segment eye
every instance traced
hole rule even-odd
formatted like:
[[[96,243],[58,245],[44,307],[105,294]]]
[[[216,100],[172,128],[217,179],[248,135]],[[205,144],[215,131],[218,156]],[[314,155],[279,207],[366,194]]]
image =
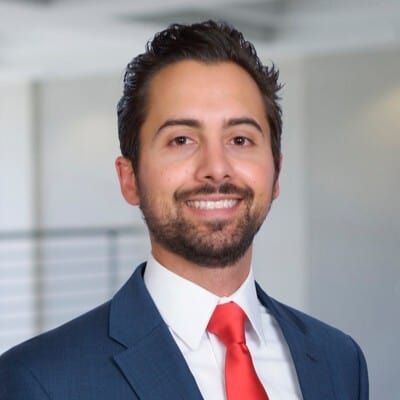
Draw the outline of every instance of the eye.
[[[246,137],[242,136],[237,136],[232,139],[232,143],[238,146],[243,146],[250,145],[252,143],[251,140]]]
[[[174,138],[173,138],[171,142],[170,143],[175,146],[180,146],[192,143],[193,142],[192,139],[189,138],[185,136],[178,136]]]

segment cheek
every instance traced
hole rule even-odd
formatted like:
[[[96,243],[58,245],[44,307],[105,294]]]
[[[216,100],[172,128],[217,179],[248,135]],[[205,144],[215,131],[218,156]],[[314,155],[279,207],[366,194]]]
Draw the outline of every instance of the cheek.
[[[157,199],[161,199],[164,201],[170,201],[176,191],[188,185],[190,182],[191,171],[189,169],[182,166],[169,165],[169,166],[164,165],[160,168],[148,165],[148,166],[143,165],[143,170],[142,179],[149,195],[151,194],[153,201]]]
[[[193,178],[193,170],[190,166],[182,165],[173,164],[169,165],[165,165],[159,172],[159,176],[158,179],[162,186],[169,188],[174,190],[180,187],[188,184]]]
[[[259,163],[248,163],[237,165],[236,172],[238,176],[248,184],[255,190],[260,190],[264,189],[264,191],[268,188],[269,191],[274,181],[274,166],[272,162],[261,162]]]

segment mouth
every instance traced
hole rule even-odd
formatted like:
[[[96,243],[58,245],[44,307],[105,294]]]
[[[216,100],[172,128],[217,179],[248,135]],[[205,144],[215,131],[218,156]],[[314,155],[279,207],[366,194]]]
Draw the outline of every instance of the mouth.
[[[186,203],[189,207],[201,210],[206,210],[225,209],[229,209],[234,207],[238,204],[240,200],[236,199],[220,199],[222,200],[217,200],[213,201],[209,200],[190,200],[186,201]]]

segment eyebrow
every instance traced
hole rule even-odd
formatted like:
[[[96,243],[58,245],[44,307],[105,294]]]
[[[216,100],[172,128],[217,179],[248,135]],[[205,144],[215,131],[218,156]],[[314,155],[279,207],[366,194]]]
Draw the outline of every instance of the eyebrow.
[[[157,134],[161,132],[164,128],[175,126],[184,126],[194,128],[199,128],[203,125],[198,120],[190,118],[180,118],[176,119],[169,119],[164,122],[157,130]],[[255,127],[259,132],[263,134],[264,132],[261,126],[255,119],[248,117],[240,117],[238,118],[232,118],[226,121],[224,125],[225,128],[233,127],[239,125],[249,125]]]
[[[157,134],[164,129],[168,127],[175,126],[183,126],[197,128],[201,127],[201,124],[198,120],[189,118],[184,118],[180,119],[169,119],[164,122],[158,129]]]
[[[260,133],[264,133],[264,132],[261,126],[255,119],[248,117],[239,117],[241,118],[236,118],[230,119],[226,122],[225,126],[227,127],[231,127],[239,125],[249,125],[255,127]]]

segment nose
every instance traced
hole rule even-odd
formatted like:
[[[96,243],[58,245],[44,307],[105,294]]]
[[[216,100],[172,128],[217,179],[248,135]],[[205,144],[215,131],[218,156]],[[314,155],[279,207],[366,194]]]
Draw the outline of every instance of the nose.
[[[204,144],[199,156],[196,172],[196,177],[199,181],[217,184],[229,181],[233,176],[232,160],[230,158],[227,150],[223,144],[214,142],[210,143]]]

